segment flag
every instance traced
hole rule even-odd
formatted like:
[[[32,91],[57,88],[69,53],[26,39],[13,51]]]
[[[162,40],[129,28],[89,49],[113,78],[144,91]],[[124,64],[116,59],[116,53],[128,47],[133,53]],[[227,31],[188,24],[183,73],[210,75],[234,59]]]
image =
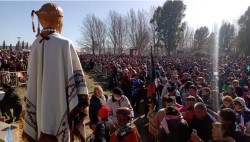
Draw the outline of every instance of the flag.
[[[150,97],[151,97],[151,105],[150,110],[158,111],[158,110],[162,108],[162,103],[161,99],[160,94],[157,90],[158,83],[157,79],[156,70],[154,62],[154,58],[152,54],[152,53],[151,51],[150,67],[151,65],[150,74],[150,81],[148,87],[148,91],[147,96]]]
[[[12,142],[12,138],[11,134],[10,127],[8,127],[6,133],[5,138],[5,142]]]

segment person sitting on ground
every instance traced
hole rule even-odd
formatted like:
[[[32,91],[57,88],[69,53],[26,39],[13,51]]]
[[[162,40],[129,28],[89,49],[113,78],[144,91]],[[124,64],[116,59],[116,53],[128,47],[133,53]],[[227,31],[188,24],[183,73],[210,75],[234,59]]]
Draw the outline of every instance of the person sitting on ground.
[[[22,106],[20,97],[19,96],[14,88],[7,84],[3,84],[3,91],[5,92],[5,96],[4,97],[0,103],[0,105],[1,113],[6,117],[10,119],[5,122],[7,123],[11,123],[16,120],[19,120],[20,115],[22,110]],[[13,109],[13,114],[12,116],[11,109]]]
[[[131,122],[132,118],[131,115],[131,110],[127,107],[121,107],[116,110],[117,125],[113,131],[111,133],[110,138],[110,142],[140,142],[140,136],[138,132],[137,127]]]

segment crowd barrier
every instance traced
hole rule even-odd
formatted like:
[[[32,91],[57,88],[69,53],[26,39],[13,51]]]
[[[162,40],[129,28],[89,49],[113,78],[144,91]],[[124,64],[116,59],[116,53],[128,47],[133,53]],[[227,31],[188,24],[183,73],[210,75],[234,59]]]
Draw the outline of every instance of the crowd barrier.
[[[26,86],[27,76],[27,72],[25,71],[12,72],[6,71],[1,71],[0,74],[0,86],[1,88],[3,84],[8,84],[12,86],[13,87],[15,87]]]

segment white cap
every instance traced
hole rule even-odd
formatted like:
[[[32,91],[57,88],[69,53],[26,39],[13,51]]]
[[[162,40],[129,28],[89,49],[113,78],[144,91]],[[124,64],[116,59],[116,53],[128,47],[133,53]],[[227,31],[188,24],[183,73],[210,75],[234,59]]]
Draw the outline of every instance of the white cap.
[[[244,99],[240,97],[237,97],[233,100],[239,102],[241,105],[245,107],[246,106],[245,101]]]

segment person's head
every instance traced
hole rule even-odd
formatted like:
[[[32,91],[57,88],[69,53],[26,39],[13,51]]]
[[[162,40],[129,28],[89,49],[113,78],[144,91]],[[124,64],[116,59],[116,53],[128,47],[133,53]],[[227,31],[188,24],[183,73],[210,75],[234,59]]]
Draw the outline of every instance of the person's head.
[[[214,124],[213,122],[212,134],[213,140],[223,140],[227,137],[233,137],[234,135],[234,131],[231,130],[229,125],[224,124],[220,122],[215,122]]]
[[[199,102],[195,104],[194,107],[195,116],[199,119],[204,119],[206,117],[207,113],[207,108],[204,103]]]
[[[246,105],[245,100],[244,99],[240,97],[236,97],[233,102],[234,106],[234,109],[237,111],[241,111]]]
[[[219,117],[218,118],[219,122],[229,124],[234,124],[236,120],[236,116],[233,109],[229,108],[223,108],[219,113]]]
[[[173,106],[168,106],[167,108],[166,106],[165,113],[167,116],[177,116],[181,115],[180,111],[175,107]]]
[[[208,87],[203,87],[202,91],[202,95],[205,96],[210,95],[211,91],[212,90]]]
[[[171,76],[171,81],[173,82],[177,82],[178,80],[178,75],[174,74]]]
[[[168,88],[167,88],[169,95],[175,95],[176,89],[177,88],[175,84],[173,83],[172,82]]]
[[[169,106],[173,106],[175,103],[175,99],[173,97],[163,96],[162,99],[163,108],[165,108]]]
[[[130,122],[131,118],[131,112],[129,108],[127,107],[121,107],[117,109],[116,112],[117,121],[118,125],[121,125],[119,126],[124,125],[125,125]]]
[[[46,3],[37,11],[32,10],[32,15],[34,15],[34,12],[38,17],[38,19],[44,29],[54,29],[58,32],[61,33],[63,24],[63,16],[64,16],[62,8],[57,5],[58,4],[52,3]]]
[[[231,105],[232,107],[233,100],[231,96],[224,96],[222,100],[224,107],[229,108]]]
[[[103,120],[107,120],[109,115],[109,108],[106,106],[102,106],[98,111],[98,119],[99,121]]]
[[[194,96],[198,95],[197,94],[197,90],[196,86],[192,85],[189,87],[189,95]]]
[[[232,85],[235,86],[239,86],[239,80],[233,80]]]
[[[224,135],[227,136],[233,136],[235,132],[236,127],[235,123],[236,119],[236,116],[234,112],[231,108],[225,108],[223,109],[219,112],[218,121],[222,123],[225,127],[224,128],[225,132]]]
[[[187,81],[184,85],[184,87],[187,91],[189,89],[192,84],[193,86],[193,82],[191,81]]]
[[[188,73],[184,73],[183,75],[183,79],[187,79],[191,77],[190,76]]]
[[[3,84],[2,87],[4,92],[7,92],[11,87],[11,86],[7,84]]]
[[[234,86],[233,85],[229,85],[227,88],[226,92],[231,94],[232,93],[236,92],[235,91]]]
[[[129,73],[129,71],[126,67],[123,71],[124,74],[128,75]]]
[[[185,100],[185,106],[188,108],[194,106],[194,105],[196,102],[196,98],[193,96],[188,96]]]
[[[200,85],[204,84],[205,80],[203,77],[198,77],[196,81],[197,84]]]
[[[101,97],[103,94],[103,90],[101,86],[98,85],[94,87],[94,95],[98,96],[96,97]]]
[[[213,140],[220,140],[223,136],[222,123],[218,122],[215,122],[211,125],[213,126],[212,130],[212,134]]]
[[[112,95],[116,101],[119,101],[124,93],[123,92],[121,88],[119,87],[117,87],[112,90]]]

